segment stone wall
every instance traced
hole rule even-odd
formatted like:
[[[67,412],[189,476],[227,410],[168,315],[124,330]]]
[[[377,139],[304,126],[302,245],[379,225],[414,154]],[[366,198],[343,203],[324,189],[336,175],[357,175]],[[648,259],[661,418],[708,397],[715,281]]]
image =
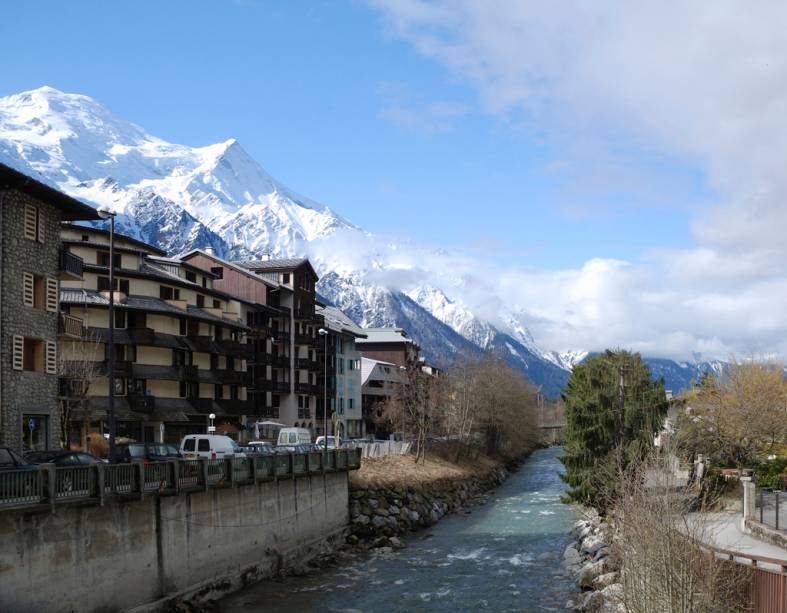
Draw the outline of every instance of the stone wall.
[[[396,485],[361,487],[352,487],[350,493],[350,535],[347,542],[355,545],[380,547],[400,545],[399,536],[434,524],[447,514],[458,511],[474,501],[477,497],[494,488],[504,481],[508,474],[505,468],[495,468],[484,474],[466,478],[442,479],[416,487],[404,484]]]
[[[168,497],[151,496],[129,502],[108,502],[103,506],[59,507],[52,513],[0,512],[0,607],[5,613],[137,610],[141,611],[164,610],[180,598],[203,602],[284,571],[291,565],[301,565],[325,549],[344,542],[348,520],[348,473],[339,472]]]
[[[2,200],[0,217],[0,343],[0,443],[18,450],[22,448],[23,425],[21,416],[26,413],[49,416],[48,447],[59,447],[60,427],[57,405],[58,381],[56,375],[37,372],[23,372],[12,370],[12,335],[21,335],[45,341],[57,339],[57,313],[25,306],[23,302],[23,272],[52,277],[56,276],[59,268],[60,226],[60,212],[57,208],[34,199],[16,190],[0,191]],[[40,242],[24,238],[24,222],[25,202],[39,207],[43,214],[45,240]]]

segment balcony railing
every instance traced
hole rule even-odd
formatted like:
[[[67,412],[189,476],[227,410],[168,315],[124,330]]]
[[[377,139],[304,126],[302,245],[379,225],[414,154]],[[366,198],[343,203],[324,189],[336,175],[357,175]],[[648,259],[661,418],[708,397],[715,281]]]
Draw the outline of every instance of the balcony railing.
[[[271,335],[272,340],[277,343],[282,343],[289,342],[290,335],[289,331],[274,330]]]
[[[81,257],[74,255],[70,251],[63,249],[60,253],[60,261],[59,265],[61,276],[82,279],[84,263]]]
[[[0,470],[0,510],[28,508],[34,510],[54,509],[58,505],[76,502],[102,504],[106,501],[140,498],[144,495],[176,495],[216,488],[239,486],[280,479],[290,479],[295,476],[317,475],[336,470],[355,470],[361,467],[362,450],[358,447],[319,452],[261,455],[215,460],[174,460],[162,462],[117,464],[96,464],[88,466],[60,467],[44,465],[22,470]]]
[[[59,320],[59,332],[61,335],[73,338],[81,338],[84,330],[83,319],[62,313],[61,314]]]

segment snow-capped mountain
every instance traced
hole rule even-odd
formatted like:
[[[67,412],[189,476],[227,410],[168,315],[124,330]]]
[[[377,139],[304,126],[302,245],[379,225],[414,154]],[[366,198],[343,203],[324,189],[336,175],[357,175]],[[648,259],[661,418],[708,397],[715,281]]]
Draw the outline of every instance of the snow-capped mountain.
[[[326,206],[297,194],[270,176],[234,139],[208,146],[194,147],[170,143],[115,115],[90,97],[45,87],[0,99],[0,161],[95,206],[108,206],[117,212],[118,231],[156,245],[173,254],[197,247],[212,247],[218,255],[231,259],[248,257],[309,255],[321,277],[317,290],[363,326],[401,326],[422,346],[426,358],[444,366],[463,353],[495,349],[548,395],[557,396],[574,364],[585,356],[581,352],[560,354],[542,350],[529,332],[524,312],[502,312],[495,318],[496,326],[477,315],[462,300],[464,278],[445,280],[439,284],[400,280],[414,272],[426,273],[430,261],[445,255],[419,247],[390,244],[368,234]]]

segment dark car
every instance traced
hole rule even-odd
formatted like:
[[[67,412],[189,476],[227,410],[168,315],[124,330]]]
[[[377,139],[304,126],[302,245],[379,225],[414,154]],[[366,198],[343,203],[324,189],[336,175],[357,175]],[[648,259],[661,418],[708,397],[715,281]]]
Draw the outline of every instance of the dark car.
[[[136,460],[140,460],[146,463],[150,462],[165,461],[180,458],[181,454],[174,445],[170,445],[162,443],[146,442],[142,443],[125,443],[117,445],[116,449],[117,463],[127,463]]]
[[[0,470],[32,470],[36,469],[36,465],[26,460],[8,447],[0,447]]]
[[[59,466],[69,466],[90,465],[102,462],[100,458],[86,452],[65,450],[49,450],[47,451],[35,451],[26,453],[24,457],[28,461],[34,464],[41,464],[50,463]]]

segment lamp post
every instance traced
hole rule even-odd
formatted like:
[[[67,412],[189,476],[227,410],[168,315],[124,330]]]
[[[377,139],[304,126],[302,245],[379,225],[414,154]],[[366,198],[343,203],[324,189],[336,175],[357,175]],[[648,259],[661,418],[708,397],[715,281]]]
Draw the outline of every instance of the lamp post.
[[[323,395],[324,407],[324,455],[327,459],[328,441],[328,406],[327,402],[328,384],[327,359],[327,349],[328,331],[321,327],[318,331],[319,335],[324,338],[324,391]]]
[[[116,457],[116,446],[115,394],[114,367],[115,355],[114,336],[114,230],[116,213],[104,205],[96,211],[103,220],[110,219],[109,250],[109,301],[108,308],[109,320],[107,353],[109,394],[108,399],[109,461],[114,464]]]
[[[216,417],[215,413],[210,413],[208,417],[209,417],[210,423],[208,427],[208,433],[210,434],[214,434],[216,430],[214,423],[214,421]]]

